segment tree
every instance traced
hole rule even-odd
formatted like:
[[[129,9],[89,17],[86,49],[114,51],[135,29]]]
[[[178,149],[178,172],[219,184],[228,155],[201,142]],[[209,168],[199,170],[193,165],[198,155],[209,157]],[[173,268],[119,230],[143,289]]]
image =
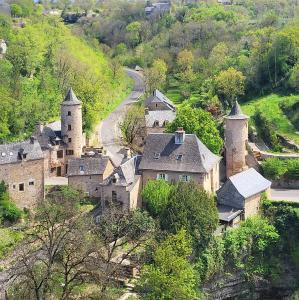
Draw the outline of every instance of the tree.
[[[11,13],[13,17],[21,17],[23,15],[23,11],[21,6],[17,4],[12,4],[11,7]]]
[[[112,205],[101,215],[99,223],[94,227],[94,232],[98,237],[102,245],[103,252],[102,252],[98,267],[101,271],[103,279],[101,280],[102,286],[102,293],[106,290],[112,279],[118,276],[122,262],[127,259],[138,250],[145,246],[148,241],[152,239],[155,231],[155,224],[152,218],[145,212],[138,210],[131,212],[124,211],[116,205]],[[117,254],[120,259],[115,259]]]
[[[184,72],[189,69],[193,70],[192,69],[194,61],[194,57],[191,51],[186,49],[184,49],[178,53],[177,60],[177,64],[179,68],[180,72]]]
[[[270,179],[278,180],[284,177],[288,170],[286,163],[282,160],[277,158],[269,158],[262,163],[262,169],[265,176]]]
[[[129,107],[128,107],[125,113],[122,121],[120,122],[119,127],[121,131],[124,142],[128,145],[133,148],[137,148],[137,137],[141,138],[143,136],[144,132],[144,111],[142,107],[137,105],[133,105]]]
[[[275,253],[275,249],[279,240],[279,235],[274,226],[270,224],[267,220],[260,217],[252,217],[241,223],[240,227],[225,233],[224,238],[225,252],[226,262],[228,266],[239,269],[245,269],[249,275],[269,275],[271,260],[271,254]],[[271,269],[275,269],[273,265]]]
[[[156,59],[153,63],[152,67],[149,67],[151,68],[145,70],[146,89],[146,93],[148,94],[152,93],[155,89],[159,89],[162,88],[166,81],[167,66],[165,62],[161,59]]]
[[[161,228],[169,232],[176,233],[183,227],[192,238],[195,250],[198,251],[205,248],[208,244],[214,231],[216,230],[218,223],[218,212],[216,207],[216,203],[214,198],[206,192],[197,184],[193,182],[186,183],[180,182],[176,186],[170,193],[168,204],[162,213],[160,217]]]
[[[95,4],[95,0],[75,0],[74,5],[83,10],[85,14],[86,15],[87,15],[88,11],[92,10],[94,8]]]
[[[142,197],[147,209],[152,216],[155,217],[159,216],[165,209],[168,203],[170,193],[173,187],[173,186],[164,180],[153,180],[148,182],[142,192]]]
[[[213,118],[211,114],[207,112],[202,109],[191,108],[190,106],[184,106],[178,110],[178,112],[174,121],[168,124],[167,129],[168,132],[174,132],[178,127],[182,127],[186,132],[190,134],[194,133],[212,152],[216,154],[220,153],[223,145],[223,141],[220,136],[216,123]]]
[[[128,41],[131,46],[131,47],[135,47],[140,41],[140,35],[141,23],[137,21],[135,21],[127,25],[126,30],[127,32],[126,37]]]
[[[15,222],[20,219],[20,218],[22,214],[21,210],[14,204],[10,198],[8,193],[6,184],[5,184],[4,181],[0,182],[0,225],[3,221],[6,222]]]
[[[238,99],[238,97],[244,94],[244,90],[245,76],[239,71],[231,67],[225,71],[221,71],[215,79],[216,81],[217,89],[220,95],[224,96],[225,103],[229,104],[231,106],[233,105],[234,101]]]
[[[165,299],[190,300],[199,299],[199,294],[197,288],[198,280],[196,272],[190,263],[189,258],[192,252],[192,242],[190,237],[185,230],[180,230],[174,235],[170,235],[163,241],[159,244],[153,255],[153,264],[149,265],[145,265],[141,271],[141,276],[138,289],[142,296],[142,299],[147,300]]]

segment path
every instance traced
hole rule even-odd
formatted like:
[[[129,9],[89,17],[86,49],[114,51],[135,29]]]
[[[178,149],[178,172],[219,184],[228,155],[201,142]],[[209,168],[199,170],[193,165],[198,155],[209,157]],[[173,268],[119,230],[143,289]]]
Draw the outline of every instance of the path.
[[[271,195],[270,199],[279,201],[280,200],[284,200],[288,201],[295,202],[299,203],[299,190],[297,189],[281,189],[275,188],[277,189],[271,189]]]
[[[107,155],[109,155],[116,166],[119,166],[124,156],[123,151],[123,146],[121,142],[121,134],[118,126],[121,121],[123,115],[126,108],[126,106],[138,101],[138,99],[144,92],[144,82],[143,78],[141,74],[135,71],[130,69],[126,69],[127,74],[133,79],[135,83],[133,91],[107,118],[102,121],[101,126],[99,133],[100,137],[100,141],[103,147],[107,151]]]

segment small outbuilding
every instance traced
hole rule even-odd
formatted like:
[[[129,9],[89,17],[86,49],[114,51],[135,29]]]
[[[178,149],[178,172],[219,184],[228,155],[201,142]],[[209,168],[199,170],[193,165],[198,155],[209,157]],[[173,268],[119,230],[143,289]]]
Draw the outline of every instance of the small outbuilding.
[[[228,222],[232,222],[236,215],[240,215],[240,211],[242,211],[243,217],[245,219],[251,216],[258,214],[260,207],[261,203],[260,202],[262,193],[269,191],[271,186],[271,182],[263,177],[263,176],[254,169],[251,168],[247,170],[232,176],[231,176],[219,190],[217,193],[218,204],[220,220]],[[231,210],[226,210],[228,206]],[[228,211],[231,214],[227,214]]]

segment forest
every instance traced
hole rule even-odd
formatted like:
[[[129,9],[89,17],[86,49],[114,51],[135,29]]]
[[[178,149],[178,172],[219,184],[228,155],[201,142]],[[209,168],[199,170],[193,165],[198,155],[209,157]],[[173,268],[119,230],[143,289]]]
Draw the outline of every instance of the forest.
[[[103,54],[96,41],[83,39],[74,34],[71,28],[67,27],[57,18],[43,15],[40,5],[26,5],[26,15],[18,18],[12,18],[6,15],[0,15],[0,36],[7,42],[7,52],[0,62],[0,83],[2,112],[0,118],[0,139],[1,143],[23,139],[31,135],[37,122],[47,122],[57,120],[60,114],[60,105],[69,87],[73,88],[78,97],[83,103],[84,131],[88,134],[92,132],[95,125],[111,111],[127,93],[130,88],[131,84],[119,65],[115,65]]]
[[[275,0],[247,1],[235,0],[232,5],[220,5],[214,0],[201,2],[195,1],[184,2],[189,4],[184,5],[179,1],[172,1],[171,12],[153,17],[147,17],[144,12],[145,4],[141,1],[101,1],[99,8],[100,17],[83,18],[78,25],[84,30],[85,34],[100,41],[105,52],[115,60],[129,66],[139,65],[144,68],[147,75],[148,92],[154,88],[160,88],[179,107],[189,105],[194,108],[201,108],[209,112],[218,120],[220,131],[223,116],[235,100],[239,101],[252,118],[251,133],[258,134],[270,150],[280,152],[282,148],[276,133],[298,144],[298,109],[291,113],[291,106],[298,107],[298,98],[294,96],[298,91],[298,45],[299,41],[298,18],[298,1]],[[265,121],[261,124],[257,121],[259,112]]]

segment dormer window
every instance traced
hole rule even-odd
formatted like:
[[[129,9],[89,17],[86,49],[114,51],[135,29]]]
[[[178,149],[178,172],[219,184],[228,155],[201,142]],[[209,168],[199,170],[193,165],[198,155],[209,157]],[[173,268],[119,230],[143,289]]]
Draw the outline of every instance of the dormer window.
[[[154,159],[159,159],[160,157],[160,153],[156,152],[154,154]]]
[[[154,123],[154,127],[159,127],[159,121],[156,120]]]
[[[182,161],[183,155],[184,154],[178,154],[176,157],[177,162],[178,161]]]
[[[80,172],[84,172],[84,166],[82,165],[81,164],[79,168]]]

